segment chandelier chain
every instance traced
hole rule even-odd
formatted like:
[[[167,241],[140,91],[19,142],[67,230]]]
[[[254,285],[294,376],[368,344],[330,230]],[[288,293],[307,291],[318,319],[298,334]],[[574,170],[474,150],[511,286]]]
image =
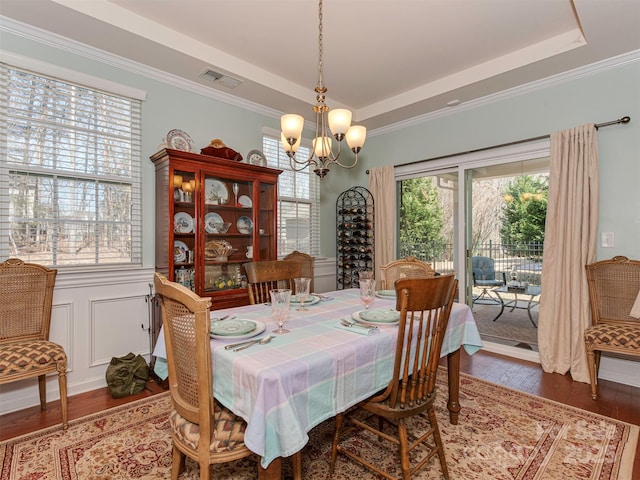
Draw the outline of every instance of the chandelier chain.
[[[318,37],[319,51],[318,78],[318,86],[321,87],[323,86],[323,23],[322,4],[322,0],[319,0],[319,33]]]

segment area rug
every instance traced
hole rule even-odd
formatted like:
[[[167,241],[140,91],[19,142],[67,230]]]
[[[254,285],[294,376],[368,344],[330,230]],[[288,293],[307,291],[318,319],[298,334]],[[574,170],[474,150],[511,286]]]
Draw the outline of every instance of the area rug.
[[[458,426],[449,425],[446,407],[446,372],[439,372],[439,383],[442,394],[438,395],[437,412],[451,480],[545,479],[550,480],[631,480],[633,460],[638,438],[638,427],[509,389],[463,374],[461,378],[461,412]],[[53,427],[0,443],[0,477],[4,480],[71,480],[170,479],[171,447],[167,418],[170,402],[167,392],[71,422],[68,431]],[[309,443],[303,452],[303,479],[328,479],[329,457],[333,423],[330,419],[312,430]],[[372,462],[390,470],[397,469],[398,460],[392,449],[384,446],[376,450],[364,443],[366,434],[358,434],[348,441]],[[213,479],[255,480],[257,459],[252,457],[215,468]],[[351,461],[339,456],[333,480],[373,480],[378,478]],[[437,460],[433,459],[414,479],[441,480],[441,472]],[[181,479],[198,479],[198,466],[189,461]],[[427,425],[423,417],[412,422],[419,431]],[[284,460],[285,478],[291,478],[290,462]]]

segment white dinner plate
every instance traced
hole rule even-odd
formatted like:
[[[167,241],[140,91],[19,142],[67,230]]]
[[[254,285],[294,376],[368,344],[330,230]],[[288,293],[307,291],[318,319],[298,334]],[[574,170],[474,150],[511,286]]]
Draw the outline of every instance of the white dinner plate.
[[[252,206],[252,202],[251,198],[246,195],[242,195],[238,198],[238,202],[242,207],[247,208],[251,208]]]
[[[255,328],[251,331],[242,334],[234,335],[221,335],[210,333],[210,337],[212,338],[224,340],[232,340],[248,338],[258,335],[263,332],[266,328],[265,324],[259,320],[249,319],[244,319],[244,321],[249,321],[255,323]],[[211,322],[214,323],[227,322],[231,320],[224,320],[217,322]]]
[[[318,296],[314,295],[309,295],[305,301],[304,304],[305,306],[317,304],[322,299]],[[292,295],[290,301],[291,304],[295,304],[297,305],[301,303],[298,300],[296,295]]]
[[[239,232],[243,234],[251,234],[253,229],[253,224],[252,220],[248,217],[244,216],[241,216],[237,221],[237,227]]]
[[[218,213],[214,212],[210,212],[205,215],[205,228],[206,232],[212,234],[219,233],[215,226],[216,223],[224,223],[223,219]]]
[[[228,203],[229,199],[229,191],[225,183],[216,179],[206,178],[205,181],[205,204],[212,205],[220,204],[223,205]]]
[[[194,226],[194,222],[192,217],[188,213],[184,212],[177,212],[174,216],[174,231],[178,233],[189,233],[193,232]]]
[[[374,309],[372,310],[361,310],[352,314],[353,319],[367,324],[376,325],[394,325],[399,323],[400,312],[395,310],[383,309]]]
[[[187,245],[181,241],[176,240],[174,243],[174,262],[178,263],[182,262],[186,262],[188,249]]]
[[[177,150],[189,152],[193,152],[193,141],[189,135],[185,132],[179,129],[172,129],[167,133],[166,138],[166,142],[170,149],[171,148]]]
[[[380,290],[375,292],[375,295],[380,298],[395,299],[396,297],[396,291],[394,290]]]

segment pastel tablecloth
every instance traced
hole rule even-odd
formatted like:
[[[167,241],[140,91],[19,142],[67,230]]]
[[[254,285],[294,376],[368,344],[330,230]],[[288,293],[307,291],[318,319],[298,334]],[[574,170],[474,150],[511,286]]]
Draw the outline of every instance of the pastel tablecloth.
[[[397,334],[396,326],[380,326],[378,334],[364,335],[338,328],[340,318],[350,318],[352,313],[362,310],[357,289],[351,289],[324,294],[331,298],[309,306],[307,312],[299,312],[292,307],[286,326],[292,333],[277,336],[268,344],[255,346],[239,352],[224,349],[224,345],[233,341],[211,340],[214,377],[214,395],[222,404],[247,421],[245,441],[249,449],[262,457],[262,466],[266,467],[275,458],[289,456],[302,449],[308,440],[307,432],[317,425],[354,405],[384,387],[390,381]],[[453,307],[440,356],[454,352],[462,346],[470,355],[483,347],[470,307],[456,303]],[[274,329],[270,306],[262,304],[217,311],[216,316],[231,313],[238,319],[255,319],[267,323],[267,333]],[[395,299],[377,298],[371,308],[395,308]],[[165,358],[164,339],[161,331],[153,355],[161,359]],[[158,373],[162,373],[162,362],[156,361]]]

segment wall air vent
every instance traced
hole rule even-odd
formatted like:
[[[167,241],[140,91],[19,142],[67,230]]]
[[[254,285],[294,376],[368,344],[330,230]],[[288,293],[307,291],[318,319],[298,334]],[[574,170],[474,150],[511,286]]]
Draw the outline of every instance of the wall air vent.
[[[213,82],[224,86],[231,89],[235,88],[240,85],[242,81],[221,73],[215,71],[210,68],[206,68],[199,76]]]

